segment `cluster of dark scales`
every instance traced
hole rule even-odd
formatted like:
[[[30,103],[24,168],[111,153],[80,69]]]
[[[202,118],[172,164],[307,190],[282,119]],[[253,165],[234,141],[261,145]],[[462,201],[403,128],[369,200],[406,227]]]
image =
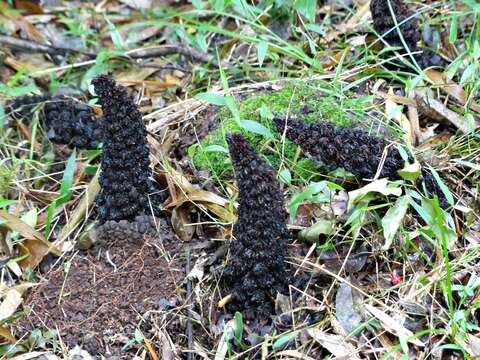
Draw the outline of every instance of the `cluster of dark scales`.
[[[228,292],[233,294],[233,300],[228,306],[233,310],[241,310],[246,319],[266,319],[273,312],[272,301],[276,296],[277,292],[285,293],[287,285],[287,278],[284,262],[289,235],[285,222],[287,214],[285,209],[282,191],[272,168],[259,157],[243,137],[237,134],[231,134],[227,139],[240,193],[239,198],[238,218],[233,228],[233,235],[236,239],[231,244],[229,261],[224,274],[224,281]]]
[[[286,137],[298,145],[315,161],[331,168],[343,168],[362,179],[374,179],[380,163],[384,161],[378,178],[386,177],[392,180],[399,179],[398,171],[404,167],[404,161],[395,146],[389,145],[386,139],[369,135],[361,130],[337,127],[329,123],[321,122],[313,124],[308,124],[299,120],[286,119],[278,115],[274,119],[278,132],[283,133],[287,124]]]
[[[123,86],[117,85],[113,79],[105,75],[100,75],[91,81],[103,110],[104,118],[102,122],[103,142],[103,150],[101,160],[101,173],[99,181],[101,186],[101,191],[97,196],[96,201],[99,211],[99,223],[103,224],[107,221],[134,220],[138,215],[149,214],[159,215],[159,209],[163,198],[157,190],[151,177],[152,172],[149,166],[149,149],[147,143],[147,131],[138,108]]]
[[[7,114],[17,119],[29,122],[32,120],[34,113],[38,110],[39,118],[40,122],[50,141],[60,144],[65,144],[75,147],[87,149],[95,149],[101,143],[103,136],[100,124],[102,120],[96,118],[92,108],[85,104],[62,95],[42,94],[44,95],[28,95],[16,98],[7,104],[6,108]]]
[[[391,46],[403,48],[407,45],[409,52],[416,53],[414,57],[416,61],[421,68],[426,68],[432,66],[442,66],[443,62],[442,58],[431,51],[427,49],[420,49],[418,43],[422,37],[419,28],[418,20],[414,13],[403,0],[372,0],[370,6],[373,22],[373,27],[378,34],[383,37],[383,40]],[[401,33],[405,44],[402,41],[399,32]],[[406,60],[411,60],[407,56]]]
[[[135,244],[139,245],[143,244],[145,236],[154,236],[158,233],[157,228],[161,226],[165,227],[164,220],[148,215],[139,215],[132,221],[124,220],[118,221],[107,221],[101,225],[94,227],[90,234],[93,238],[93,243],[106,249],[114,245],[117,248],[131,244]]]
[[[342,167],[361,179],[372,179],[376,177],[379,169],[378,178],[387,178],[393,181],[401,178],[398,172],[405,166],[405,162],[401,156],[398,148],[383,138],[371,135],[361,130],[346,128],[340,128],[328,123],[322,122],[311,124],[298,120],[287,119],[282,116],[273,118],[278,131],[285,134],[286,138],[300,146],[303,151],[315,161],[333,169]],[[430,171],[424,169],[418,185],[424,184],[429,195],[436,194],[439,199],[441,208],[448,208],[448,203],[444,195]]]

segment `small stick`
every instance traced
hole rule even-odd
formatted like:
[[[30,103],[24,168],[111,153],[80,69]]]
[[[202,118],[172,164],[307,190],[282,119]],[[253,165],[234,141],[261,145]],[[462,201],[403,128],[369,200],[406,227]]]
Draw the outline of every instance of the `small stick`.
[[[5,35],[0,35],[0,43],[8,47],[15,49],[28,51],[42,53],[46,53],[52,55],[64,55],[67,51],[72,51],[95,57],[95,55],[90,53],[86,53],[81,51],[69,48],[41,44],[37,42],[13,37]]]
[[[187,277],[187,330],[188,347],[187,360],[193,360],[193,339],[192,318],[192,309],[193,305],[192,298],[192,284],[191,279]],[[186,272],[187,276],[191,270],[191,255],[190,251],[192,250],[188,246],[186,250],[187,254]]]
[[[205,63],[211,62],[214,64],[216,64],[214,57],[208,54],[204,54],[192,48],[180,45],[172,44],[168,44],[166,45],[162,45],[143,48],[134,49],[126,52],[125,55],[135,59],[142,58],[149,58],[162,56],[172,54],[180,54]]]
[[[233,300],[234,296],[234,294],[232,293],[222,298],[218,303],[218,308],[223,308],[229,303]]]

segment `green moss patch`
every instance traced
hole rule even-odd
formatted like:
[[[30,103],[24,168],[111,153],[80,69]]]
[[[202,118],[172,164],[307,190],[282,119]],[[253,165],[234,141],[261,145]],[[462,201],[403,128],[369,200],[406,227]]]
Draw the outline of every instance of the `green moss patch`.
[[[219,180],[232,170],[225,139],[226,134],[236,132],[241,133],[277,172],[281,168],[290,173],[291,180],[297,183],[304,183],[318,176],[319,167],[303,156],[296,145],[288,140],[282,140],[282,135],[277,132],[272,119],[272,114],[288,115],[310,123],[321,121],[328,121],[337,126],[351,126],[359,121],[364,114],[370,100],[365,97],[359,97],[352,99],[337,95],[323,83],[313,82],[312,84],[298,83],[291,83],[278,90],[262,93],[243,99],[236,99],[240,119],[256,121],[265,127],[273,134],[274,138],[257,134],[240,127],[231,112],[226,107],[220,111],[220,122],[218,128],[206,136],[201,142],[190,147],[189,154],[194,166],[198,170],[208,170],[213,177]]]

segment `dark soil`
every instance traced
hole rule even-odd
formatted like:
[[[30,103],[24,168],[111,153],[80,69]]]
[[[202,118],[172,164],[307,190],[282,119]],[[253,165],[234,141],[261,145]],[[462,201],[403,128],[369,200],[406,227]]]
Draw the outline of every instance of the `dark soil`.
[[[175,296],[175,291],[185,276],[179,258],[181,244],[176,240],[171,232],[166,232],[155,238],[148,236],[143,244],[121,242],[110,247],[108,251],[111,262],[117,266],[116,271],[107,259],[105,251],[101,249],[97,255],[79,253],[70,258],[71,268],[67,276],[64,271],[64,266],[56,267],[46,274],[44,283],[27,296],[25,304],[33,308],[30,314],[18,322],[22,332],[38,328],[58,329],[60,338],[70,348],[79,345],[93,355],[120,358],[132,358],[132,354],[139,348],[135,343],[130,349],[122,349],[127,341],[134,338],[135,329],[139,328],[148,338],[148,311],[158,310],[164,302]]]

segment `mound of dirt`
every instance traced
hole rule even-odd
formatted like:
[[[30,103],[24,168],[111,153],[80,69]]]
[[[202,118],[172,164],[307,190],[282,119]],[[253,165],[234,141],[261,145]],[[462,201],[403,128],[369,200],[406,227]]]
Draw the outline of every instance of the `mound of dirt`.
[[[46,274],[44,282],[27,296],[26,305],[33,309],[28,316],[20,320],[18,325],[21,331],[28,331],[35,328],[58,329],[59,336],[69,348],[79,345],[93,355],[99,355],[131,358],[136,349],[135,345],[129,349],[123,349],[124,345],[134,337],[135,329],[139,327],[148,337],[148,311],[158,310],[162,302],[173,297],[184,276],[183,269],[178,259],[178,254],[181,246],[174,238],[170,230],[165,230],[156,237],[146,235],[144,243],[120,241],[116,246],[114,241],[107,251],[99,251],[97,255],[78,253],[67,260],[71,263],[70,270],[65,272],[65,266],[56,267]]]

